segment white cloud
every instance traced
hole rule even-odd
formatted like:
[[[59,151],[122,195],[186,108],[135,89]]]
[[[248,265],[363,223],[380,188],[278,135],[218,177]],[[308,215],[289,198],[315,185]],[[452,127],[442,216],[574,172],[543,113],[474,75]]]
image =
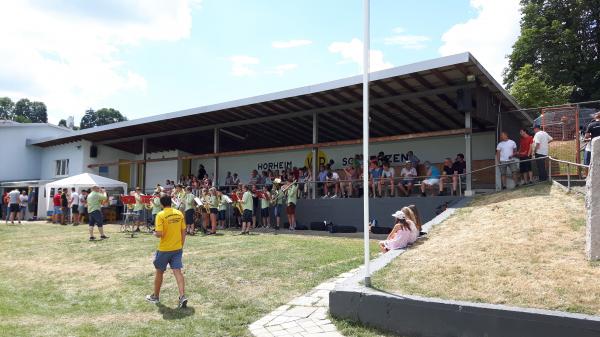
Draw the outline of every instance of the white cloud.
[[[97,108],[96,104],[116,93],[126,91],[144,92],[147,84],[143,76],[133,71],[120,57],[123,48],[139,45],[145,41],[174,41],[186,38],[190,35],[192,21],[191,10],[199,6],[199,0],[149,1],[125,0],[121,1],[84,1],[80,2],[31,0],[27,1],[5,1],[0,4],[0,29],[4,46],[0,51],[0,96],[6,95],[15,99],[24,97],[44,101],[48,106],[50,122],[55,122],[69,115],[75,115],[77,121],[89,106]]]
[[[280,49],[281,48],[291,48],[303,46],[312,44],[312,40],[301,39],[303,40],[298,40],[280,41],[276,41],[272,42],[272,47]]]
[[[404,34],[405,30],[401,27],[393,28],[395,35],[388,37],[384,38],[384,43],[387,45],[397,45],[405,49],[409,49],[418,50],[422,49],[426,47],[426,42],[430,41],[429,37],[421,35]]]
[[[299,67],[298,66],[297,64],[283,64],[275,66],[272,70],[267,71],[267,73],[274,74],[281,76],[283,75],[287,72],[295,69]]]
[[[229,58],[232,63],[231,74],[234,76],[251,76],[256,74],[256,71],[250,66],[255,65],[260,63],[259,59],[254,57],[243,55],[236,55]]]
[[[442,36],[443,45],[439,49],[440,54],[444,56],[467,51],[471,52],[495,78],[498,82],[502,82],[501,72],[507,64],[506,56],[511,52],[512,46],[519,35],[520,29],[520,19],[519,0],[471,0],[470,4],[478,11],[477,17],[453,26]]]
[[[345,63],[352,62],[358,64],[362,70],[363,58],[363,45],[362,41],[354,37],[350,42],[333,42],[328,49],[330,52],[335,54],[340,53],[343,59],[340,63]],[[376,71],[394,67],[391,63],[384,61],[383,51],[371,49],[369,53],[369,59],[370,71]]]

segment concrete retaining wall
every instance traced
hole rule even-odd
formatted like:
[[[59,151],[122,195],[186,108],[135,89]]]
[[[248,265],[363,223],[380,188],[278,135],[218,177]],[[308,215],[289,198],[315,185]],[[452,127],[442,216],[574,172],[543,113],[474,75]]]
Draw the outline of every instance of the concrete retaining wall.
[[[570,336],[585,337],[600,336],[600,317],[530,309],[525,309],[496,305],[490,305],[407,296],[399,296],[366,289],[350,289],[337,289],[330,293],[330,312],[332,316],[351,320],[370,326],[393,332],[403,336],[445,336],[458,336],[462,337],[479,336],[514,336],[565,337]]]

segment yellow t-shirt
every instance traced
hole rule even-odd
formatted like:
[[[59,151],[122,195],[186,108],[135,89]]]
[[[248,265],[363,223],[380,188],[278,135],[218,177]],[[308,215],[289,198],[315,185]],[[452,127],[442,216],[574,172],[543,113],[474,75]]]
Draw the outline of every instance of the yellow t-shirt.
[[[155,230],[163,233],[163,235],[158,246],[158,251],[175,251],[183,248],[181,232],[185,230],[186,228],[183,215],[180,211],[169,207],[167,207],[157,214],[155,226]]]

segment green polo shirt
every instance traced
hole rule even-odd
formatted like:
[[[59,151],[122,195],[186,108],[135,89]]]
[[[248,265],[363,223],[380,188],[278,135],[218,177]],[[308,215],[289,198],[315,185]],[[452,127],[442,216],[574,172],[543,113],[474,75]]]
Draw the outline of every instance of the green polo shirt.
[[[87,196],[88,211],[89,213],[93,212],[97,210],[101,210],[101,206],[102,202],[108,199],[106,195],[99,192],[93,191]]]
[[[297,202],[297,196],[298,184],[294,184],[288,188],[287,191],[287,201],[288,205],[290,203],[296,204]]]
[[[248,210],[252,211],[253,209],[253,200],[252,195],[249,191],[245,191],[242,197],[242,202],[243,210]]]

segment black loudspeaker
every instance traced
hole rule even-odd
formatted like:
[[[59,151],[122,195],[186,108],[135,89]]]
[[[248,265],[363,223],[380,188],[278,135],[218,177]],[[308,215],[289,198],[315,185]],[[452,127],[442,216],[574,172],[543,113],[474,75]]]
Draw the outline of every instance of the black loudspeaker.
[[[351,226],[337,225],[330,224],[328,227],[329,227],[329,232],[332,233],[353,233],[357,232],[357,231],[356,227]]]
[[[473,109],[472,98],[472,94],[471,89],[458,89],[456,92],[457,99],[456,100],[457,110],[461,112],[471,112]]]
[[[391,232],[392,228],[386,227],[381,227],[373,226],[375,227],[371,227],[371,232],[374,234],[388,234]]]
[[[326,231],[327,229],[327,225],[323,222],[311,222],[310,225],[310,230],[317,231]]]
[[[97,146],[93,145],[90,148],[90,155],[89,153],[90,158],[96,158],[98,154],[98,150]]]

